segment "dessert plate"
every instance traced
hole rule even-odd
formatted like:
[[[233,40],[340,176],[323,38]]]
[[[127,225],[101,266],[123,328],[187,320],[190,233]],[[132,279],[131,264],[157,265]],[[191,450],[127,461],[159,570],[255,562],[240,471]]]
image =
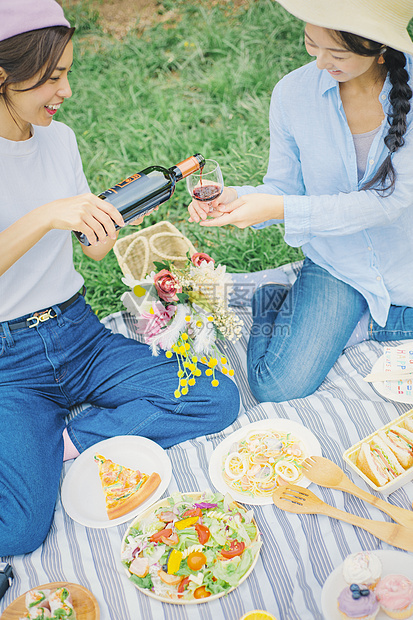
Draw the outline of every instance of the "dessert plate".
[[[347,585],[342,574],[343,564],[341,564],[328,577],[323,587],[321,598],[321,602],[322,610],[326,620],[341,620],[341,615],[338,610],[337,605],[337,600],[340,593]],[[393,550],[371,550],[371,552],[381,560],[383,568],[382,577],[391,574],[401,574],[413,580],[413,557],[411,554]],[[388,616],[384,612],[380,610],[375,620],[388,620]]]

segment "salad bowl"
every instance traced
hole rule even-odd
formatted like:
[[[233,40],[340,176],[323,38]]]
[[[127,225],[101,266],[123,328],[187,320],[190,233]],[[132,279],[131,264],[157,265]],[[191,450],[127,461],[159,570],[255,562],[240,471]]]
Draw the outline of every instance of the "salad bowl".
[[[252,512],[233,500],[231,496],[216,492],[196,492],[176,493],[157,502],[136,516],[123,537],[121,548],[121,560],[128,577],[139,591],[159,601],[177,604],[199,604],[213,601],[237,588],[251,573],[257,562],[261,545],[261,538]]]

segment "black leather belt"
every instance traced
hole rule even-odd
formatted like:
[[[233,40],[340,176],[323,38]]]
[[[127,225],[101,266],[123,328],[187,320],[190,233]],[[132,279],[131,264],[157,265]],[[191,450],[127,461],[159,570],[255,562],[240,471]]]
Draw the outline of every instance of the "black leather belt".
[[[35,327],[41,322],[45,322],[51,318],[55,318],[57,316],[52,307],[35,313],[30,317],[24,320],[13,323],[8,321],[8,325],[11,332],[19,329]],[[86,287],[84,286],[81,291],[77,293],[65,302],[56,305],[62,311],[63,311],[76,301],[81,295],[84,296],[86,291]],[[0,326],[0,331],[3,331],[1,324]]]

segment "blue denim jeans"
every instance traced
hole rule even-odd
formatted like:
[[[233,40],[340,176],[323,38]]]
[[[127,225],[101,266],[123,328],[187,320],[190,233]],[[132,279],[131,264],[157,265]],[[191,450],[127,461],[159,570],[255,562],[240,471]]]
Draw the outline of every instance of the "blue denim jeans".
[[[97,442],[118,435],[137,435],[149,438],[165,448],[188,439],[222,430],[235,420],[239,411],[239,395],[236,384],[219,373],[219,386],[215,389],[204,373],[186,395],[175,400],[174,393],[177,386],[177,364],[167,359],[163,353],[154,358],[148,346],[111,332],[102,325],[83,298],[79,298],[62,313],[55,305],[56,317],[35,327],[10,331],[7,323],[1,324],[0,343],[0,556],[22,554],[36,549],[43,541],[51,525],[63,460],[63,443],[62,434],[70,408],[81,403],[91,404],[68,423],[69,436],[80,452]]]
[[[327,271],[306,258],[296,281],[291,289],[278,285],[270,285],[258,288],[252,299],[253,324],[247,351],[248,377],[252,393],[261,402],[280,402],[307,396],[318,388],[342,352],[357,323],[368,308],[364,297],[352,287],[330,275]],[[391,306],[386,325],[381,328],[370,316],[368,338],[379,341],[401,340],[413,338],[413,308],[407,307]]]

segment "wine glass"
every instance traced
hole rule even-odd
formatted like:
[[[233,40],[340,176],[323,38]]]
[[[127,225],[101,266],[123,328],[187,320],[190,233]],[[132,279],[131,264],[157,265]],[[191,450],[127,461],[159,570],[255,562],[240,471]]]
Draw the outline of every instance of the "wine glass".
[[[219,164],[214,160],[210,159],[206,159],[203,167],[199,170],[193,173],[187,177],[187,187],[190,194],[194,199],[200,202],[207,202],[209,203],[219,197],[223,190],[224,184],[222,173]]]

